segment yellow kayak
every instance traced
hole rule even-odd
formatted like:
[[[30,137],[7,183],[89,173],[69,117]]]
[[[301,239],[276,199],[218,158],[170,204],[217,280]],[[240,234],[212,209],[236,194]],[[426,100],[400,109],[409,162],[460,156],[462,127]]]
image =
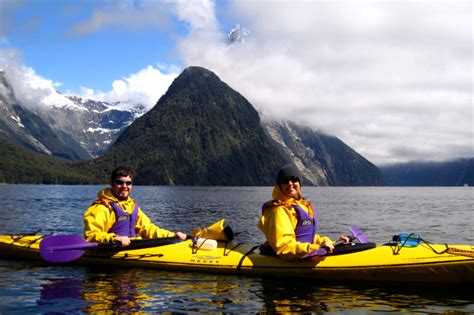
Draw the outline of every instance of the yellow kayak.
[[[86,264],[128,267],[143,267],[167,270],[195,271],[213,273],[231,273],[236,274],[299,277],[334,280],[355,280],[444,283],[474,283],[474,246],[468,245],[420,244],[415,247],[403,247],[392,245],[367,246],[367,244],[349,244],[344,254],[331,254],[314,257],[310,260],[287,261],[261,253],[258,245],[223,241],[217,241],[217,248],[210,250],[199,248],[190,239],[176,243],[144,248],[122,250],[121,248],[108,249],[95,248],[83,250],[72,262],[76,264]],[[40,253],[40,243],[45,237],[37,235],[0,235],[0,258],[6,259],[16,257],[38,260],[42,260]],[[62,249],[58,247],[58,254]]]

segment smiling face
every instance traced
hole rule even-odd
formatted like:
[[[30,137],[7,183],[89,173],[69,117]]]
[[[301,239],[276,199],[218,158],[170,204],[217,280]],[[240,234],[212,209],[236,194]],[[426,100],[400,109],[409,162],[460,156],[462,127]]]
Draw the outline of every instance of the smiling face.
[[[290,177],[280,180],[280,181],[279,185],[282,192],[287,198],[295,198],[298,196],[300,189],[300,179],[297,177]]]
[[[122,200],[124,200],[128,198],[130,193],[132,189],[132,178],[129,176],[120,176],[115,179],[111,184],[112,188],[112,192],[117,199]]]

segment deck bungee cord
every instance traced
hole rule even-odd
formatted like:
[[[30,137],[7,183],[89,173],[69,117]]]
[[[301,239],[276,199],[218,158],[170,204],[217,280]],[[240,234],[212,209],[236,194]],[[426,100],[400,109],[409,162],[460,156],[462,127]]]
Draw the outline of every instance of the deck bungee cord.
[[[474,250],[470,249],[460,249],[455,247],[451,247],[447,244],[443,244],[446,248],[440,252],[431,246],[432,243],[423,239],[418,234],[412,233],[407,234],[401,234],[393,236],[392,241],[388,243],[392,250],[394,255],[398,255],[403,248],[417,247],[422,241],[430,250],[436,254],[441,255],[446,253],[454,255],[457,255],[469,257],[474,257]]]

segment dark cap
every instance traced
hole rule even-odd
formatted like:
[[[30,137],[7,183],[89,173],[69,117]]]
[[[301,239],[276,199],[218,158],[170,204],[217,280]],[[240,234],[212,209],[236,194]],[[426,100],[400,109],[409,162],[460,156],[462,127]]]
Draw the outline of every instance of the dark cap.
[[[276,180],[277,183],[280,183],[280,180],[285,178],[292,177],[296,177],[300,179],[301,179],[301,175],[298,169],[294,166],[290,164],[286,164],[279,169],[278,174]]]

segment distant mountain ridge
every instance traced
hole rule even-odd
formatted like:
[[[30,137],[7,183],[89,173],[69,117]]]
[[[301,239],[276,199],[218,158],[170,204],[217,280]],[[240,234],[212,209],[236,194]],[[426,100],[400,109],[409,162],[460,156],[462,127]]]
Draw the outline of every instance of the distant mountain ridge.
[[[393,186],[474,186],[474,158],[465,158],[442,162],[411,162],[385,166],[380,167],[381,170],[388,185]]]
[[[55,157],[37,153],[30,150],[12,141],[0,132],[0,183],[22,184],[26,183],[31,184],[98,184],[98,180],[73,168],[73,162]]]
[[[143,105],[126,106],[82,99],[78,97],[57,94],[54,100],[54,105],[44,106],[38,106],[33,110],[21,103],[15,95],[14,91],[8,80],[6,72],[0,71],[0,111],[2,115],[0,119],[0,131],[15,142],[43,154],[65,158],[71,160],[78,160],[89,159],[100,155],[106,151],[125,128],[146,111]]]
[[[20,104],[16,98],[11,87],[5,77],[3,72],[0,71],[0,134],[3,134],[13,141],[25,147],[37,152],[64,158],[71,160],[77,160],[89,157],[88,153],[76,141],[65,134],[56,132],[38,115],[29,110]]]

